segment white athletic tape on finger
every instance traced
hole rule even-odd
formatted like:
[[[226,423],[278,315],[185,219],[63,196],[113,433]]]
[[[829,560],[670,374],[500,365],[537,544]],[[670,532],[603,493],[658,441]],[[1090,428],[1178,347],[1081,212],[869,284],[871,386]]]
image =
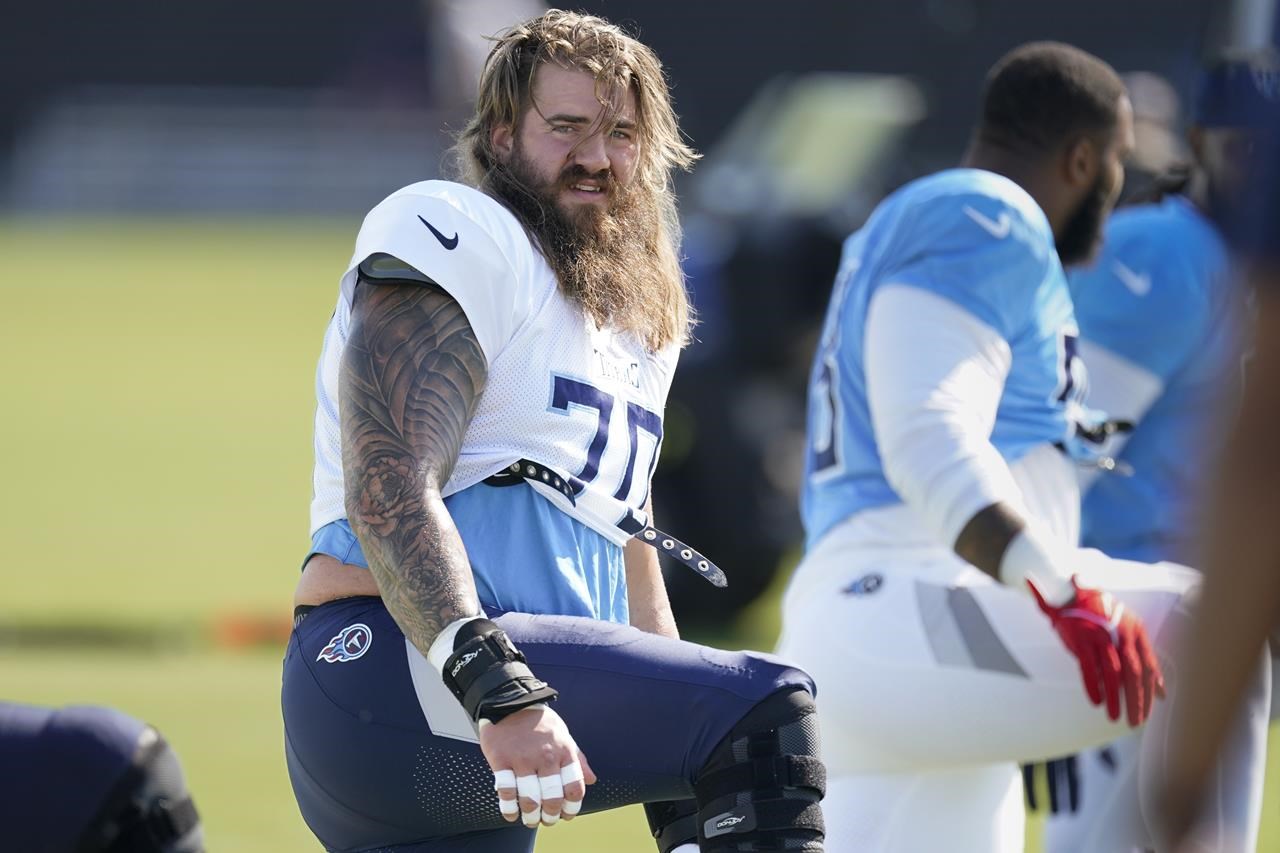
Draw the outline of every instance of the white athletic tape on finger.
[[[539,825],[542,817],[540,808],[536,808],[532,811],[528,812],[521,812],[522,821],[526,827],[533,828]]]
[[[560,814],[548,815],[544,813],[542,816],[542,824],[546,826],[554,826],[560,819]]]
[[[519,812],[518,800],[504,800],[500,799],[498,804],[501,813],[505,816],[513,816]]]
[[[572,817],[578,814],[582,805],[582,801],[580,800],[565,799],[562,806],[562,814]]]
[[[537,803],[541,803],[541,788],[538,776],[531,774],[517,777],[516,781],[516,785],[519,797],[529,799]]]
[[[538,778],[542,800],[559,799],[563,797],[564,793],[561,775],[557,775],[539,776]]]
[[[517,789],[517,780],[514,771],[510,769],[505,769],[494,772],[495,781],[494,790]]]
[[[564,785],[568,785],[574,782],[579,782],[584,781],[583,771],[580,763],[576,760],[560,768],[560,777]]]

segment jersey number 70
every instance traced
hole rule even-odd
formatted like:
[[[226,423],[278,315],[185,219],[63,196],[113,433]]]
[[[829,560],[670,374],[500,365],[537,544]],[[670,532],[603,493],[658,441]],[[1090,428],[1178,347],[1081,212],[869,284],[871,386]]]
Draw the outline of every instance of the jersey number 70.
[[[601,463],[607,449],[610,433],[610,426],[616,402],[613,395],[586,382],[559,375],[553,375],[551,409],[569,415],[572,407],[596,412],[597,428],[592,440],[588,446],[586,463],[576,477],[584,484],[593,482],[599,474]],[[612,496],[616,500],[625,502],[630,492],[640,451],[639,433],[642,431],[652,436],[654,440],[641,467],[646,471],[645,489],[639,501],[642,505],[647,498],[648,483],[651,479],[663,433],[661,416],[630,401],[625,401],[628,441],[628,455],[621,480]]]

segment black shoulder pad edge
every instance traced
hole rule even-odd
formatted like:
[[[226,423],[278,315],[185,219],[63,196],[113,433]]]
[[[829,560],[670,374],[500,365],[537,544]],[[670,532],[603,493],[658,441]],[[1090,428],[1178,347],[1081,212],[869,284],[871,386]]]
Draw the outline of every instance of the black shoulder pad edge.
[[[409,264],[392,255],[378,252],[370,255],[358,264],[359,278],[376,284],[407,283],[430,285],[436,285],[435,281]]]

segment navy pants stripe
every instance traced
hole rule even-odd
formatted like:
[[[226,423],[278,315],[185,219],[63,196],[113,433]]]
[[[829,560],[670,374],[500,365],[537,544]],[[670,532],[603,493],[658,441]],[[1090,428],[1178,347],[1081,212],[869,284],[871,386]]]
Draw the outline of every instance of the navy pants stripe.
[[[477,745],[431,734],[409,674],[404,637],[377,597],[337,600],[311,611],[292,636],[284,665],[282,696],[288,768],[302,814],[319,839],[332,851],[493,851],[497,853],[526,853],[533,849],[534,831],[504,822],[497,810],[491,772]],[[583,811],[597,811],[634,803],[692,797],[692,779],[735,722],[772,692],[797,686],[813,691],[809,676],[769,655],[745,652],[727,652],[651,635],[626,626],[575,617],[506,613],[494,618],[529,659],[532,669],[561,692],[555,706],[601,780],[589,788]],[[360,656],[333,662],[316,658],[344,628],[357,623],[368,626],[370,639]]]

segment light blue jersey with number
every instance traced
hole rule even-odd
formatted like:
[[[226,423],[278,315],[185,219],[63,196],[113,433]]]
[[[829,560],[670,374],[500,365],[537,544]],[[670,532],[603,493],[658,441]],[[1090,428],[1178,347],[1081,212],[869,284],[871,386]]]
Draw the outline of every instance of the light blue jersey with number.
[[[902,502],[885,477],[868,408],[863,349],[868,308],[875,290],[890,283],[912,286],[943,297],[991,327],[1009,344],[1013,361],[999,402],[991,441],[1010,464],[1038,445],[1067,441],[1073,432],[1068,414],[1083,390],[1084,375],[1074,354],[1076,328],[1067,286],[1047,218],[1027,192],[1005,177],[981,170],[953,169],[914,181],[881,202],[863,227],[847,239],[809,383],[806,475],[800,505],[810,547],[838,522],[861,511]],[[920,347],[929,347],[929,328],[920,328]]]
[[[1193,525],[1191,499],[1213,453],[1205,431],[1231,402],[1239,376],[1239,332],[1225,246],[1215,227],[1185,198],[1171,195],[1161,202],[1121,209],[1108,221],[1103,249],[1094,265],[1071,273],[1070,286],[1080,329],[1081,351],[1090,371],[1090,404],[1138,421],[1118,455],[1121,472],[1097,476],[1086,492],[1082,509],[1082,542],[1114,556],[1143,561],[1185,560]]]

